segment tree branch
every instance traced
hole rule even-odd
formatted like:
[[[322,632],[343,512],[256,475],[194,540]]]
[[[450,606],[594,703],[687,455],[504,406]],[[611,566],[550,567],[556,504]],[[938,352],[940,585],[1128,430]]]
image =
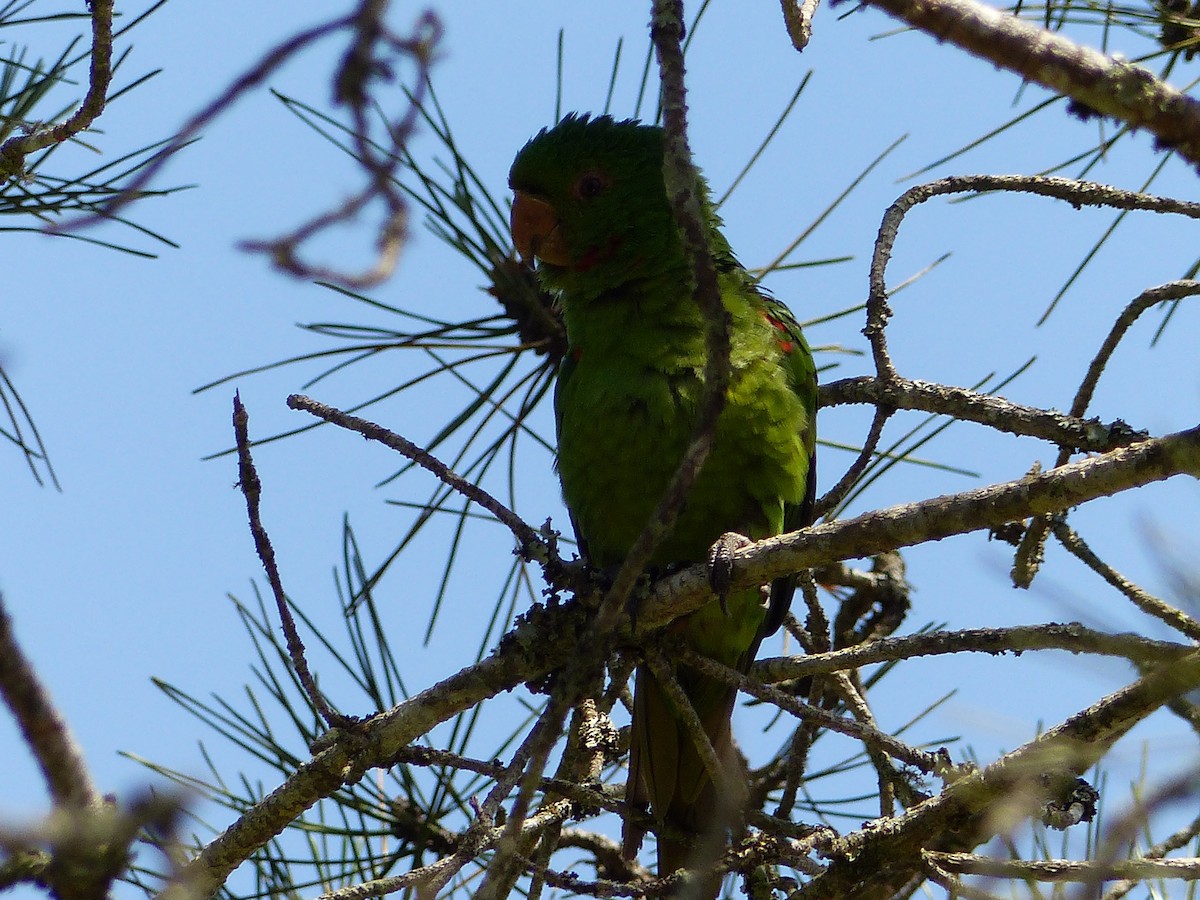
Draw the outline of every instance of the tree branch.
[[[1104,424],[1098,418],[1084,419],[1012,402],[1002,397],[982,394],[963,388],[898,377],[886,382],[872,376],[858,376],[821,385],[819,398],[821,409],[850,403],[884,405],[897,409],[914,410],[951,416],[962,421],[972,422],[1014,435],[1035,437],[1072,450],[1103,453],[1145,438],[1121,420]]]
[[[1192,280],[1170,282],[1144,291],[1127,305],[1112,327],[1089,367],[1078,389],[1069,411],[1070,416],[1082,417],[1091,401],[1098,381],[1112,355],[1132,324],[1146,311],[1158,303],[1186,298],[1200,293],[1200,282]],[[1044,555],[1045,541],[1052,524],[1046,517],[1038,517],[1030,523],[1016,551],[1012,568],[1013,581],[1017,587],[1028,588],[1036,575]],[[1070,448],[1060,447],[1054,466],[1062,466],[1070,456]]]
[[[312,805],[344,784],[357,782],[370,768],[382,765],[441,722],[501,692],[542,676],[580,658],[579,635],[591,633],[596,599],[584,595],[578,602],[530,609],[490,656],[363,723],[352,737],[335,730],[323,739],[316,755],[202,850],[181,874],[171,898],[184,882],[203,892],[214,890],[239,864]],[[1049,513],[1181,473],[1200,474],[1200,433],[1199,429],[1150,440],[1042,474],[975,491],[887,509],[760,542],[734,555],[733,590],[759,585],[793,571],[994,526],[1032,514]],[[634,641],[711,600],[706,568],[700,564],[658,582],[641,605],[636,631],[625,621],[615,637]],[[1186,658],[1171,663],[1182,673],[1190,672]]]
[[[705,228],[698,187],[698,177],[688,141],[684,53],[682,46],[684,31],[682,0],[653,0],[650,32],[660,70],[664,141],[663,160],[664,183],[676,226],[681,233],[693,283],[693,300],[700,309],[705,327],[704,390],[697,409],[696,424],[683,457],[652,515],[626,555],[595,621],[595,632],[602,636],[612,629],[654,551],[673,526],[711,450],[730,378],[730,323],[720,295]]]
[[[375,423],[346,413],[303,395],[293,394],[286,399],[289,408],[307,412],[328,422],[358,433],[364,437],[381,443],[398,452],[433,474],[446,485],[492,514],[514,534],[523,558],[564,567],[554,547],[540,534],[523,521],[519,516],[485,491],[455,473],[430,453],[408,440]]]
[[[100,803],[100,795],[93,783],[81,751],[70,730],[16,639],[7,610],[0,596],[0,693],[22,732],[23,738],[41,769],[52,799],[56,804],[79,808],[91,806]]]
[[[1064,882],[1089,882],[1095,884],[1119,878],[1143,880],[1169,878],[1188,880],[1200,880],[1200,858],[1144,859],[1115,860],[1106,864],[1061,859],[1045,860],[1002,860],[966,853],[951,853],[928,851],[924,856],[944,870],[958,874],[982,875],[991,878],[1002,878],[1053,883]]]
[[[939,631],[874,640],[855,646],[820,654],[765,658],[755,663],[749,673],[752,678],[767,684],[887,662],[958,653],[1017,654],[1030,651],[1052,650],[1120,657],[1139,665],[1182,657],[1192,650],[1191,645],[1153,640],[1132,634],[1106,634],[1078,624],[1045,623],[1018,627]]]
[[[826,874],[816,878],[794,895],[799,900],[819,900],[851,896],[863,900],[886,897],[922,871],[925,851],[932,849],[953,850],[972,847],[1008,824],[1034,814],[1043,802],[1042,777],[1048,773],[1067,772],[1080,775],[1107,753],[1114,742],[1170,699],[1200,684],[1200,652],[1193,652],[1181,659],[1159,667],[1143,678],[1109,696],[990,765],[949,785],[944,791],[895,818],[831,841],[824,852],[832,861]]]
[[[327,726],[349,727],[352,723],[348,718],[335,710],[318,687],[308,666],[304,646],[292,616],[279,572],[273,547],[261,518],[260,502],[262,486],[252,459],[248,431],[248,415],[239,394],[235,393],[233,404],[233,421],[238,460],[238,484],[246,501],[249,525],[254,544],[275,600],[293,669],[312,706]]]
[[[1067,550],[1130,600],[1141,611],[1158,619],[1194,641],[1200,641],[1200,622],[1180,609],[1151,594],[1126,578],[1098,557],[1081,537],[1061,519],[1055,519],[1050,526],[1052,532]]]
[[[760,541],[733,554],[731,590],[747,589],[790,573],[844,559],[870,557],[879,553],[977,530],[990,529],[1035,515],[1057,513],[1102,496],[1108,496],[1180,474],[1200,475],[1200,426],[1190,430],[1149,440],[1036,475],[967,492],[881,510]],[[675,617],[698,607],[709,591],[705,566],[692,566],[656,583],[639,608],[639,630],[662,627]]]
[[[1154,134],[1159,147],[1175,150],[1194,165],[1200,165],[1200,104],[1140,66],[1110,57],[975,0],[865,0],[869,4],[935,37],[1072,99],[1086,111],[1106,115]]]
[[[88,91],[80,106],[67,120],[48,128],[35,129],[29,134],[14,136],[0,145],[0,181],[21,177],[25,170],[25,160],[29,154],[63,142],[88,129],[104,110],[112,74],[112,29],[114,0],[90,0],[92,31],[92,41]]]

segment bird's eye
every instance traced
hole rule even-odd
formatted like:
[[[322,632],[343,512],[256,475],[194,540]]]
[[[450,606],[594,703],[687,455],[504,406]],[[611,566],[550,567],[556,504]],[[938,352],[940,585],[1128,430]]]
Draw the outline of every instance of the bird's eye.
[[[593,199],[603,194],[609,185],[609,179],[599,172],[588,172],[579,177],[574,186],[574,194],[581,199]]]

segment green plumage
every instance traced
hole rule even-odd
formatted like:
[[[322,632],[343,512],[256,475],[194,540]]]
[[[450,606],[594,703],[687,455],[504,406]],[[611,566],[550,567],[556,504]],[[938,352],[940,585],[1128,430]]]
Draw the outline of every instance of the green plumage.
[[[541,283],[560,297],[569,346],[557,384],[558,468],[566,502],[588,560],[598,567],[618,566],[651,516],[692,435],[702,394],[706,351],[703,316],[696,305],[681,238],[672,217],[662,178],[662,130],[632,122],[570,115],[554,128],[541,132],[520,151],[511,169],[514,240],[522,255],[536,257]],[[732,324],[731,382],[710,455],[673,530],[655,551],[654,565],[705,561],[713,544],[727,531],[759,539],[809,524],[813,497],[816,378],[812,356],[794,319],[785,307],[765,294],[733,256],[701,181],[697,185],[704,207],[721,296]],[[685,837],[660,839],[660,874],[711,860],[688,855],[695,838],[721,847],[730,811],[722,812],[701,757],[654,678],[644,669],[637,676],[627,797],[636,804],[649,803],[656,819]],[[742,671],[750,664],[764,635],[777,628],[790,601],[795,580],[783,578],[772,586],[769,604],[758,591],[734,593],[723,606],[716,599],[674,626],[696,651]],[[735,691],[683,669],[678,678],[720,758],[736,773],[729,728]],[[626,827],[626,850],[635,852],[640,833]]]

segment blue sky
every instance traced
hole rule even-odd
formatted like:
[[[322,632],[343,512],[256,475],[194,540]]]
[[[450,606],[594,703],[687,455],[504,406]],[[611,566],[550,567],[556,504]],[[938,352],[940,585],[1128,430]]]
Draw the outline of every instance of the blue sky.
[[[125,750],[186,771],[202,772],[196,741],[209,736],[150,684],[153,675],[202,695],[240,696],[251,656],[226,594],[247,598],[259,573],[231,458],[200,459],[231,444],[230,395],[239,389],[257,437],[303,423],[282,401],[317,370],[288,370],[250,377],[194,397],[192,389],[237,370],[329,345],[292,327],[297,321],[365,321],[361,307],[323,288],[284,277],[235,247],[239,240],[276,235],[339,201],[358,185],[353,166],[263,89],[245,98],[167,167],[158,184],[196,187],[134,208],[130,217],[179,243],[175,250],[115,227],[94,233],[159,253],[152,261],[43,235],[6,234],[0,356],[34,414],[64,489],[37,488],[14,453],[0,454],[0,586],[20,637],[78,735],[101,788],[120,791],[143,783],[148,773],[116,754]],[[808,70],[815,72],[792,118],[722,210],[732,244],[751,266],[771,260],[893,141],[909,136],[795,254],[798,261],[853,254],[851,263],[779,274],[768,283],[805,320],[863,300],[871,245],[882,211],[910,183],[898,180],[980,135],[1045,95],[920,34],[899,34],[881,13],[821,9],[812,47],[798,56],[783,34],[777,5],[717,3],[697,32],[689,61],[693,150],[719,194],[738,173]],[[1185,220],[1135,214],[1066,296],[1046,326],[1034,328],[1048,301],[1115,216],[1031,198],[995,198],[918,208],[903,229],[890,270],[894,285],[952,250],[950,259],[897,297],[890,341],[902,375],[964,386],[1038,362],[1004,393],[1019,402],[1066,409],[1087,363],[1118,311],[1143,288],[1180,276],[1196,254],[1195,226]],[[433,80],[463,153],[498,198],[514,152],[555,114],[556,37],[566,29],[562,111],[602,108],[617,38],[627,41],[612,111],[631,114],[645,47],[643,3],[565,4],[546,1],[439,8],[447,30]],[[424,497],[432,485],[420,473],[376,489],[399,464],[385,449],[328,428],[258,450],[265,515],[289,593],[320,621],[334,623],[343,513],[349,514],[371,563],[387,553],[409,514],[383,500]],[[122,82],[153,68],[162,73],[109,108],[92,143],[112,157],[167,135],[273,44],[305,25],[288,2],[191,4],[174,0],[137,29]],[[876,710],[894,728],[953,687],[960,693],[925,724],[922,737],[962,734],[987,759],[1126,682],[1122,666],[1029,656],[1016,660],[928,661],[880,692]],[[1006,548],[973,534],[908,554],[915,606],[908,628],[939,621],[956,628],[1070,619],[1165,636],[1054,549],[1046,574],[1029,593],[1008,586]],[[1092,413],[1162,434],[1196,423],[1195,314],[1185,306],[1157,348],[1148,348],[1158,314],[1139,323],[1102,381]],[[428,649],[420,644],[443,556],[432,540],[396,565],[380,594],[416,688],[471,661],[491,594],[464,570],[452,581],[442,625]],[[1195,533],[1196,485],[1177,480],[1080,513],[1078,528],[1116,567],[1165,592],[1161,532]],[[895,470],[860,501],[859,510],[1019,477],[1053,449],[959,425],[921,453],[979,471],[979,479],[912,467]],[[468,317],[493,310],[478,272],[418,227],[395,278],[369,295],[438,317]],[[1098,132],[1052,109],[933,174],[1037,172],[1081,150]],[[0,716],[0,758],[5,758],[4,815],[36,816],[45,793],[12,725]],[[320,106],[342,44],[333,41],[299,57],[267,85]],[[399,379],[416,361],[395,354],[310,390],[321,401],[347,404]],[[433,434],[451,388],[442,386],[367,413],[417,442]],[[548,454],[532,452],[523,458],[520,512],[566,526]],[[1124,143],[1091,176],[1138,189],[1158,161],[1144,135]],[[318,246],[339,263],[368,260],[369,222],[342,229]],[[821,435],[853,444],[867,421],[863,409],[822,412]],[[1181,728],[1157,719],[1140,733],[1168,767],[1184,746]],[[481,567],[506,564],[508,541],[496,526],[469,531]],[[863,349],[858,318],[812,328],[811,343]],[[1,35],[51,57],[75,28],[70,25]],[[1154,189],[1193,199],[1195,177],[1172,161]],[[868,359],[825,353],[829,379],[869,372]],[[830,487],[851,456],[823,450],[820,487]],[[1164,552],[1194,560],[1194,538],[1185,535]],[[1136,772],[1141,745],[1133,740],[1116,757]],[[71,151],[47,170],[65,175],[85,151]],[[430,159],[440,148],[425,134],[412,149]],[[212,750],[234,771],[239,757],[215,743]]]

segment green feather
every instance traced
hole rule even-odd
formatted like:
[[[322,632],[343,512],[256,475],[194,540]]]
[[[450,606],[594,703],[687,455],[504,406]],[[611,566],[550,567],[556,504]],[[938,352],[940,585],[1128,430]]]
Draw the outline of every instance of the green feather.
[[[559,471],[564,497],[589,562],[599,567],[617,567],[651,516],[692,435],[702,394],[706,347],[703,318],[695,303],[682,240],[674,222],[662,179],[662,130],[634,122],[572,115],[532,139],[519,153],[510,171],[510,184],[520,197],[535,198],[553,209],[556,233],[526,239],[537,256],[537,241],[557,241],[563,255],[554,265],[540,258],[537,271],[544,286],[559,295],[569,346],[555,392]],[[733,256],[701,179],[698,184],[722,300],[732,323],[731,382],[710,455],[674,527],[653,555],[653,565],[702,562],[718,537],[731,530],[756,540],[807,525],[812,519],[816,398],[815,363],[798,325],[787,308],[763,292]],[[657,820],[684,837],[660,839],[660,874],[710,860],[689,855],[690,841],[717,833],[719,849],[728,823],[700,756],[659,684],[644,670],[637,675],[628,796],[633,803],[649,803]],[[713,601],[673,626],[696,651],[744,672],[763,638],[780,625],[795,586],[794,577],[774,582],[769,605],[756,590]],[[737,694],[722,683],[682,670],[677,677],[722,761],[737,772],[728,723]],[[640,834],[626,827],[626,851],[635,851]]]

